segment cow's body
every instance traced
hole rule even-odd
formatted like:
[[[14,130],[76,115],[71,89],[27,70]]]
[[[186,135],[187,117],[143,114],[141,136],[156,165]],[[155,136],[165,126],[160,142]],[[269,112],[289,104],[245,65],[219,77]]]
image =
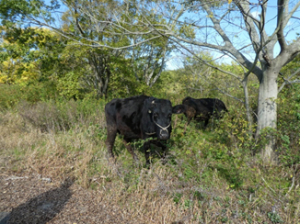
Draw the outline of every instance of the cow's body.
[[[183,99],[182,103],[184,106],[184,113],[188,120],[187,124],[189,124],[192,119],[193,119],[199,122],[201,121],[204,122],[204,127],[206,127],[207,126],[209,121],[212,116],[217,119],[219,119],[222,115],[222,111],[228,112],[228,111],[225,105],[221,100],[213,98],[203,98],[197,99],[189,97],[187,97]]]
[[[132,155],[135,160],[137,157],[128,143],[135,139],[146,139],[150,137],[158,138],[160,140],[166,140],[170,138],[170,134],[172,130],[171,124],[172,110],[172,106],[170,101],[165,99],[159,99],[142,95],[123,99],[114,99],[105,105],[105,113],[107,125],[107,138],[106,143],[109,156],[114,157],[112,150],[117,133],[118,133],[124,136],[124,142],[127,149]],[[143,144],[147,165],[149,162],[149,148],[151,143],[155,144],[165,150],[165,146],[160,142],[156,140],[152,140]]]

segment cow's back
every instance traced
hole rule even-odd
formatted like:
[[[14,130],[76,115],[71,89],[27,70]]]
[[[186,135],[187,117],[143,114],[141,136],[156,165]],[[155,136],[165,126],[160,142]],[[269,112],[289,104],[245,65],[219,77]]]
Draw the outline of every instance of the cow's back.
[[[213,112],[215,111],[220,112],[224,110],[224,111],[228,112],[228,111],[225,105],[221,100],[214,98],[200,98],[202,99],[197,99],[200,103],[208,108],[209,108],[210,111]]]
[[[129,137],[134,137],[132,138],[138,137],[139,131],[142,114],[142,108],[145,100],[150,97],[142,95],[140,96],[133,97],[122,99],[114,99],[106,104],[105,109],[105,114],[108,128],[112,127],[117,129],[119,133]]]
[[[200,99],[190,98],[192,97],[187,97],[183,99],[182,104],[186,106],[190,111],[192,107],[196,112],[197,114],[202,113],[202,114],[210,112],[209,103],[204,100]]]

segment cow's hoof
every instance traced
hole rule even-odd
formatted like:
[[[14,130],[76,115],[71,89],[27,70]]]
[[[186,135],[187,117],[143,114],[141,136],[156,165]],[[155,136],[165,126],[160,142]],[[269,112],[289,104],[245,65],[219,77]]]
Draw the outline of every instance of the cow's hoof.
[[[144,168],[150,170],[152,166],[152,163],[150,162],[146,162],[146,165],[145,163]]]
[[[137,156],[135,157],[134,158],[134,162],[137,168],[138,167],[140,166],[140,162]]]
[[[116,159],[112,156],[111,155],[107,155],[106,157],[109,164],[113,164],[112,165],[116,163]]]
[[[165,165],[167,162],[167,158],[162,158],[161,161],[162,165]]]

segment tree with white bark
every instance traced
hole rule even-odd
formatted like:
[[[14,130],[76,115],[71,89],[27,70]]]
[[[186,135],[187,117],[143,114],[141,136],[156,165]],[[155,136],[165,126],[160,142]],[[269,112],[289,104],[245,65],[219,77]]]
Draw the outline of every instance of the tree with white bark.
[[[195,38],[188,38],[173,31],[172,27],[162,27],[151,26],[160,34],[168,37],[182,48],[193,54],[193,48],[198,47],[213,49],[224,55],[231,57],[245,69],[244,80],[245,86],[247,83],[247,79],[250,74],[254,74],[257,78],[259,82],[258,107],[258,116],[256,137],[258,138],[262,132],[269,130],[268,140],[266,145],[262,151],[262,156],[266,162],[273,162],[276,143],[276,139],[271,133],[277,129],[277,105],[276,101],[279,89],[277,83],[281,68],[294,59],[300,52],[300,38],[295,35],[292,29],[299,28],[299,22],[300,18],[296,16],[300,9],[300,2],[296,1],[278,0],[277,3],[264,0],[257,1],[235,0],[228,4],[224,4],[215,6],[212,1],[188,1],[179,2],[175,5],[172,3],[174,9],[172,13],[165,14],[165,16],[173,15],[170,19],[176,21],[177,26],[186,26],[193,30]],[[298,82],[297,76],[299,72],[291,76],[294,80],[289,82]],[[276,47],[280,49],[278,54],[275,53]],[[269,26],[274,26],[274,30],[270,31]],[[294,41],[292,41],[289,35],[293,35]],[[224,72],[230,75],[235,75],[225,71]],[[189,16],[185,17],[188,12]]]

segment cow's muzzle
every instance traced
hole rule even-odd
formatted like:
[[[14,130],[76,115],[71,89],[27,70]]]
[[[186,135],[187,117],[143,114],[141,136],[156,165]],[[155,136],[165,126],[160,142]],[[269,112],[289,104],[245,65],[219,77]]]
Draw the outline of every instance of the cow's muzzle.
[[[170,139],[169,138],[169,132],[167,131],[160,130],[159,139],[164,140]]]
[[[169,139],[170,134],[168,128],[169,128],[171,124],[167,125],[169,126],[163,127],[154,121],[155,124],[160,128],[159,137],[161,140],[165,140]]]

